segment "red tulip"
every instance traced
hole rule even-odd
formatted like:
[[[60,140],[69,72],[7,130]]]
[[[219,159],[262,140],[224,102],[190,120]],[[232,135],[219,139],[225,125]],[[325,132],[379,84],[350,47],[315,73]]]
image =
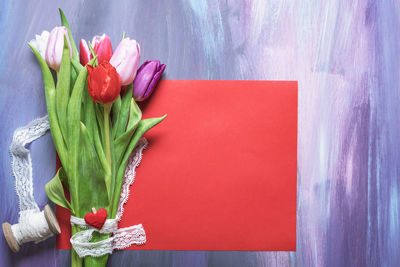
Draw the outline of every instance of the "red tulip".
[[[87,65],[89,75],[88,76],[88,89],[89,93],[92,98],[96,103],[100,102],[106,104],[114,102],[118,97],[120,93],[121,87],[121,81],[119,75],[114,67],[107,61],[103,61],[96,67],[91,66]]]
[[[111,46],[111,41],[108,35],[104,34],[101,36],[94,36],[91,44],[93,47],[94,52],[96,53],[98,62],[100,63],[104,61],[109,61],[113,54],[112,45]],[[93,57],[89,48],[86,41],[83,39],[81,39],[80,44],[80,61],[82,65],[86,65]]]

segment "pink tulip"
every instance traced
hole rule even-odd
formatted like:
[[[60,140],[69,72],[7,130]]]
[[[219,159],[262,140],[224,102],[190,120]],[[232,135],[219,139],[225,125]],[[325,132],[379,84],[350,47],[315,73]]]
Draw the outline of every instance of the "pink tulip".
[[[55,27],[50,33],[47,43],[47,45],[45,55],[45,59],[48,65],[53,69],[57,71],[59,70],[62,58],[64,43],[64,35],[65,35],[70,48],[70,55],[72,58],[72,51],[70,41],[68,36],[68,32],[66,27]]]
[[[134,78],[135,78],[139,62],[140,56],[140,47],[138,43],[134,40],[130,40],[129,38],[126,38],[121,41],[110,60],[110,63],[115,67],[117,71],[120,76],[122,85],[127,85],[133,82]]]
[[[113,54],[112,45],[111,46],[111,41],[108,35],[104,34],[101,36],[94,36],[92,40],[91,44],[93,47],[94,52],[96,53],[98,62],[99,64],[104,61],[109,61]],[[89,48],[89,47],[84,39],[81,39],[80,44],[80,61],[82,65],[86,65],[93,57]]]

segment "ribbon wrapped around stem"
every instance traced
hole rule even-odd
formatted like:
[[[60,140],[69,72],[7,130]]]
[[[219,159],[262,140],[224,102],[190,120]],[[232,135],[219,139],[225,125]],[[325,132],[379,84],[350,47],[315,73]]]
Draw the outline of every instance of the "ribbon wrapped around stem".
[[[107,254],[111,254],[114,249],[122,249],[130,246],[134,244],[141,245],[146,242],[146,234],[141,224],[129,227],[118,229],[118,219],[107,219],[103,226],[100,230],[92,227],[85,222],[84,219],[71,216],[71,224],[79,226],[81,228],[89,228],[86,230],[80,231],[71,237],[70,241],[77,254],[81,257],[89,256],[98,257]],[[94,231],[104,234],[112,234],[112,236],[104,240],[96,242],[90,242]]]

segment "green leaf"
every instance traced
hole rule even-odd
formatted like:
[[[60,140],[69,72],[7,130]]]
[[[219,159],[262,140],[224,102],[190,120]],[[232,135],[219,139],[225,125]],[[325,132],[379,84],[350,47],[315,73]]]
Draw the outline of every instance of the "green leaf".
[[[70,204],[65,197],[63,187],[61,181],[63,180],[67,180],[66,174],[62,166],[58,171],[55,177],[51,180],[45,185],[45,190],[48,197],[52,202],[58,205],[70,210],[70,211],[74,211],[73,210]]]
[[[93,135],[93,131],[97,130],[96,116],[95,113],[94,106],[95,104],[90,95],[87,88],[87,82],[83,91],[83,102],[82,119],[88,129],[89,133]]]
[[[79,141],[80,121],[81,110],[81,106],[83,91],[85,87],[87,78],[87,69],[88,68],[84,67],[79,74],[74,85],[69,103],[68,104],[67,114],[68,120],[68,124],[69,138],[68,142],[71,148],[71,156],[77,156],[77,150]]]
[[[126,149],[131,139],[131,138],[135,131],[138,126],[142,116],[142,113],[140,109],[137,105],[133,98],[132,97],[131,101],[129,117],[129,121],[128,123],[126,132],[119,137],[114,141],[115,152],[116,158],[116,162],[117,166],[119,165],[120,161],[123,156]]]
[[[69,91],[71,94],[73,86],[75,84],[77,76],[78,76],[79,72],[78,73],[72,65],[71,63],[71,69],[70,74],[71,72],[70,81],[70,89]]]
[[[65,165],[67,158],[67,152],[66,147],[57,116],[56,110],[55,91],[55,86],[54,82],[53,77],[47,64],[38,51],[32,46],[28,42],[28,44],[37,58],[39,62],[42,71],[45,91],[46,101],[47,110],[51,129],[51,132],[55,146],[60,158],[61,162]]]
[[[95,64],[97,61],[97,55],[96,55],[86,64],[88,65],[95,66]]]
[[[66,116],[68,101],[69,103],[70,91],[71,72],[70,55],[70,51],[68,43],[66,38],[64,35],[64,45],[62,59],[59,71],[57,75],[56,96],[56,107],[58,119],[63,135],[63,136],[67,136],[67,120]]]
[[[117,209],[114,207],[117,207],[119,200],[120,193],[123,180],[124,173],[126,168],[127,162],[130,155],[137,143],[144,133],[162,121],[167,115],[164,115],[163,117],[140,120],[139,125],[131,139],[122,159],[121,163],[118,168],[114,189],[114,194],[112,200],[112,204],[111,209],[112,213],[111,217],[114,218],[116,215]]]
[[[99,131],[98,132],[103,145],[104,148],[103,140],[104,142],[104,116],[103,112],[104,112],[103,108],[100,104],[96,104],[95,102],[94,106],[95,114],[97,119],[97,123]]]
[[[79,177],[78,166],[78,155],[80,152],[79,142],[80,136],[80,122],[83,90],[84,90],[87,78],[87,69],[88,68],[84,67],[79,74],[74,85],[69,103],[68,104],[67,114],[68,120],[68,163],[63,165],[66,169],[69,180],[71,197],[71,202],[74,207],[77,207],[74,205],[79,205],[79,198],[77,190],[77,186]]]
[[[74,58],[72,58],[71,61],[72,65],[76,72],[76,73],[80,73],[80,71],[81,71],[83,67],[80,63],[79,61]]]
[[[94,144],[95,148],[102,166],[105,173],[110,173],[111,171],[110,167],[107,161],[103,147],[102,141],[100,137],[99,132],[97,129],[93,134]]]
[[[79,146],[79,162],[78,166],[79,174],[78,188],[79,196],[79,209],[80,217],[91,211],[91,207],[95,207],[96,209],[107,208],[109,204],[109,199],[106,184],[104,179],[105,173],[102,167],[86,127],[81,121],[79,127],[81,135]]]
[[[127,131],[132,128],[134,128],[136,129],[142,117],[142,113],[140,109],[137,104],[133,98],[131,98],[130,108],[129,121],[127,127]]]
[[[98,66],[98,63],[97,56],[90,42],[89,43],[89,48],[93,57],[94,59],[95,57],[95,62],[94,60],[93,65],[94,67]]]
[[[127,88],[125,93],[123,97],[122,98],[120,111],[119,116],[117,120],[115,125],[113,125],[113,132],[114,140],[124,133],[128,122],[129,116],[130,104],[132,97],[132,89],[133,85],[131,83]]]
[[[113,126],[116,125],[117,121],[118,121],[119,115],[121,108],[121,99],[120,95],[114,103],[113,102],[112,109],[112,124]],[[112,134],[113,140],[114,138],[115,131],[114,130]],[[115,129],[116,129],[116,127],[112,128]]]
[[[76,45],[71,32],[69,24],[65,16],[65,15],[61,9],[60,7],[59,10],[61,20],[61,24],[67,28],[68,32],[69,39],[71,44],[73,54],[73,58],[79,61],[79,53],[77,49]]]

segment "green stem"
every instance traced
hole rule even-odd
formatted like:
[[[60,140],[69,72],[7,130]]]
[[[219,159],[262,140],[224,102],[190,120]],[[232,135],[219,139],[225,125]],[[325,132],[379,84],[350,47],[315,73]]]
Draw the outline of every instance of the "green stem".
[[[79,256],[73,248],[71,248],[71,267],[82,267],[83,265],[83,259],[79,257]],[[79,228],[79,227],[75,225],[73,225],[71,229],[72,236],[73,235],[81,230]]]
[[[105,104],[104,107],[104,135],[105,151],[106,159],[109,167],[109,171],[106,174],[106,179],[105,179],[108,191],[109,198],[111,195],[111,174],[112,176],[111,169],[111,156],[110,135],[110,119],[109,117],[111,109],[112,104]]]
[[[109,254],[106,254],[98,257],[86,256],[84,259],[84,266],[87,267],[105,267],[107,263]],[[93,235],[91,242],[97,242],[108,238],[111,236],[108,234],[101,234],[97,232],[94,232]]]

